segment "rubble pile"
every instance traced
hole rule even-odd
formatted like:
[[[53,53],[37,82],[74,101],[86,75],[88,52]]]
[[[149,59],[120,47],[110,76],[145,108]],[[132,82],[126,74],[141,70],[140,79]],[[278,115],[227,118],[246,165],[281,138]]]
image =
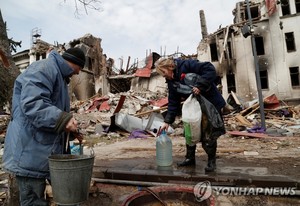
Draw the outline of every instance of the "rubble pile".
[[[152,113],[162,113],[166,111],[167,107],[167,92],[158,92],[144,91],[140,91],[130,91],[122,93],[118,93],[114,94],[110,93],[108,95],[102,96],[96,95],[85,101],[74,101],[71,105],[71,109],[79,123],[83,133],[96,134],[101,134],[111,132],[106,129],[114,123],[112,118],[117,113],[128,115],[130,117],[146,119],[149,118]],[[300,105],[294,106],[289,106],[279,101],[270,103],[268,98],[270,97],[274,98],[274,94],[264,99],[264,106],[266,129],[260,127],[260,121],[259,106],[257,102],[246,108],[243,106],[247,104],[239,105],[239,107],[227,105],[228,110],[224,115],[224,119],[227,132],[232,135],[259,137],[262,133],[265,136],[300,136]],[[0,137],[3,139],[5,135],[6,128],[10,118],[10,114],[2,114],[0,117]],[[116,131],[123,134],[124,131]],[[179,116],[179,122],[182,120]],[[178,125],[178,119],[175,126]],[[128,123],[130,125],[130,119]]]
[[[257,133],[272,136],[300,136],[300,105],[294,106],[289,106],[278,100],[273,94],[264,99],[264,106],[266,129],[259,127],[261,119],[260,120],[259,106],[257,102],[248,103],[241,104],[237,107],[236,105],[232,106],[228,104],[226,113],[224,114],[224,118],[227,131],[238,131],[244,133],[235,133],[237,134],[246,136]],[[90,124],[85,123],[85,127],[89,127],[91,123],[97,124],[96,123],[108,126],[112,123],[110,118],[116,113],[120,113],[139,118],[148,118],[154,112],[164,113],[167,107],[167,94],[161,92],[139,91],[130,91],[125,93],[109,94],[103,97],[96,96],[84,102],[73,102],[72,107],[78,117],[79,121],[86,121],[83,119],[87,118]],[[115,111],[122,95],[126,97],[119,111]],[[248,108],[244,106],[248,104]]]
[[[102,96],[96,95],[85,101],[74,101],[71,105],[71,109],[75,116],[78,120],[83,131],[87,131],[90,133],[95,133],[96,125],[100,125],[104,127],[108,127],[113,123],[111,117],[118,113],[124,114],[138,118],[147,119],[154,112],[163,113],[167,108],[167,92],[133,91],[132,90],[127,92],[114,94],[110,93],[108,95]],[[239,107],[234,107],[228,104],[229,111],[224,116],[225,125],[228,132],[233,135],[243,135],[248,136],[257,133],[263,133],[270,136],[300,136],[300,105],[294,106],[289,106],[284,103],[277,100],[271,103],[267,101],[271,98],[270,97],[274,98],[274,94],[264,99],[264,106],[266,129],[260,128],[260,121],[259,106],[257,102],[246,108]],[[0,137],[4,138],[6,128],[10,118],[9,114],[2,114],[0,117]],[[123,96],[123,103],[117,108],[122,96]],[[230,133],[231,131],[239,131],[240,133]]]
[[[71,106],[71,110],[73,111],[75,116],[77,116],[79,120],[84,119],[80,117],[86,116],[91,121],[100,123],[106,126],[111,124],[110,117],[114,114],[121,97],[121,96],[126,97],[119,111],[120,113],[132,115],[136,115],[156,109],[159,110],[160,106],[165,106],[166,102],[162,105],[157,104],[157,100],[166,99],[166,93],[159,92],[141,91],[137,92],[129,91],[125,93],[118,93],[114,94],[110,93],[107,95],[99,97],[98,94],[86,101],[78,101],[72,102]]]
[[[5,132],[9,121],[10,119],[10,115],[5,113],[1,113],[3,114],[0,114],[0,140],[1,144],[4,143]]]
[[[300,105],[294,106],[289,106],[281,101],[277,101],[271,104],[266,99],[264,106],[266,125],[266,131],[259,127],[261,121],[257,103],[244,103],[237,106],[233,104],[227,105],[224,117],[227,133],[223,138],[223,144],[221,143],[218,149],[218,153],[222,153],[224,157],[230,154],[241,154],[247,158],[266,156],[272,154],[276,155],[284,150],[283,156],[290,157],[292,153],[299,151],[299,147],[295,147],[293,141],[300,136]],[[96,95],[84,101],[74,101],[71,105],[71,109],[79,123],[82,133],[86,134],[84,143],[85,147],[101,146],[111,144],[122,139],[129,139],[132,133],[119,128],[112,130],[108,130],[115,121],[114,117],[117,113],[124,114],[139,119],[151,119],[151,114],[156,113],[163,114],[167,108],[167,93],[160,92],[140,91],[129,91],[125,93],[108,94],[104,96]],[[0,136],[3,149],[4,138],[7,126],[11,116],[5,112],[0,115]],[[145,146],[124,146],[122,143],[111,147],[115,149],[114,155],[119,152],[123,158],[127,150],[140,151],[137,149],[141,148],[146,151]],[[173,135],[183,135],[181,116],[179,116],[173,125],[174,129]],[[180,153],[184,152],[184,146],[180,143],[182,139],[174,139],[179,142],[174,143],[174,151]],[[109,154],[104,152],[98,157],[106,159]],[[271,141],[267,139],[271,137],[287,137]],[[95,152],[103,151],[103,147],[95,147]],[[155,133],[147,131],[144,135],[154,136]],[[243,137],[265,138],[258,143],[256,139]],[[229,136],[239,136],[243,138],[226,138]],[[7,180],[5,177],[2,184],[7,184]],[[297,168],[297,163],[294,163],[294,167]],[[135,152],[128,152],[129,155]],[[139,144],[144,144],[141,140]],[[149,152],[154,152],[150,148]],[[6,199],[5,194],[2,199]],[[132,124],[129,120],[127,123]],[[293,149],[285,149],[289,147]]]

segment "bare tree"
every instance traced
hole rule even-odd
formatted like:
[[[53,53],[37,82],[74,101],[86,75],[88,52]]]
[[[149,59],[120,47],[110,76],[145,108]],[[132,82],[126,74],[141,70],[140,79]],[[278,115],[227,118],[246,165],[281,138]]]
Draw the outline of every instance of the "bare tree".
[[[0,65],[0,84],[2,88],[1,87],[0,94],[0,111],[2,110],[3,106],[9,102],[10,102],[12,95],[12,90],[14,81],[17,76],[18,76],[19,72],[13,61],[11,54],[11,51],[17,47],[17,45],[18,47],[20,42],[16,42],[11,39],[8,39],[7,35],[7,31],[6,24],[3,20],[2,15],[0,10]]]
[[[13,85],[15,78],[19,75],[19,71],[14,63],[11,55],[11,51],[17,47],[20,44],[7,37],[7,31],[6,24],[3,20],[1,10],[0,12],[0,83],[1,87],[0,92],[0,112],[5,104],[11,101]],[[5,205],[10,206],[19,205],[18,198],[18,191],[15,179],[12,175],[8,175],[8,189],[6,195]]]
[[[86,14],[88,14],[88,10],[91,10],[102,11],[101,2],[102,1],[96,0],[72,0],[74,1],[75,11],[76,12],[74,12],[77,17],[81,15],[79,7],[82,6],[83,6],[84,9]],[[68,0],[64,0],[64,2],[70,1]]]

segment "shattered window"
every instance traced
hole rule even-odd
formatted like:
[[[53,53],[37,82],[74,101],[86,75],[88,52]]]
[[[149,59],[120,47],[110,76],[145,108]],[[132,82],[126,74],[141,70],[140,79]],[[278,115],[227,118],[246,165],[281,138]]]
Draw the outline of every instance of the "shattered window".
[[[226,75],[227,77],[227,83],[228,93],[231,93],[231,91],[236,92],[236,88],[235,77],[234,73],[231,71]]]
[[[232,58],[232,51],[231,42],[228,42],[228,46],[229,56],[231,60]]]
[[[257,55],[263,55],[265,54],[264,45],[264,41],[262,36],[257,36],[256,35],[255,40]]]
[[[211,45],[210,43],[210,49],[211,57],[211,61],[218,61],[218,56],[217,47],[216,43],[212,43]]]
[[[288,32],[290,33],[285,33],[285,38],[286,42],[287,52],[291,52],[296,51],[295,41],[294,37],[294,33],[292,32]]]
[[[268,74],[267,70],[262,70],[264,71],[260,71],[261,86],[261,89],[266,89],[270,88],[268,86]]]
[[[290,70],[290,74],[292,87],[299,87],[300,85],[300,78],[299,71],[299,67],[290,67],[289,70]]]
[[[285,16],[286,15],[290,15],[290,9],[289,0],[283,0],[279,1],[281,2],[282,15]]]
[[[227,42],[228,53],[229,59],[232,59],[232,55],[231,42],[229,42],[231,41]],[[227,59],[228,58],[225,51],[224,50],[225,54],[225,59]]]
[[[251,18],[255,18],[259,17],[259,7],[257,6],[253,6],[251,7],[250,8]],[[246,20],[248,20],[248,16],[247,7],[245,7]]]
[[[296,13],[300,13],[300,0],[295,0]]]

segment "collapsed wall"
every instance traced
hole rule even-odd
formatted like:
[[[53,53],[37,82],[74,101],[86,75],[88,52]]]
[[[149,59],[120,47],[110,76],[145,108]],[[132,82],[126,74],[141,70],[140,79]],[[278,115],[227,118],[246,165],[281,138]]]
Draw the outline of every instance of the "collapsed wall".
[[[97,38],[90,34],[87,34],[82,37],[69,42],[69,47],[77,47],[81,48],[84,52],[86,56],[86,62],[85,66],[82,71],[78,75],[74,75],[71,80],[70,84],[70,88],[72,100],[83,100],[87,99],[91,97],[97,93],[103,94],[107,93],[107,78],[106,80],[107,70],[105,62],[107,60],[103,54],[103,51],[101,47],[101,39]]]

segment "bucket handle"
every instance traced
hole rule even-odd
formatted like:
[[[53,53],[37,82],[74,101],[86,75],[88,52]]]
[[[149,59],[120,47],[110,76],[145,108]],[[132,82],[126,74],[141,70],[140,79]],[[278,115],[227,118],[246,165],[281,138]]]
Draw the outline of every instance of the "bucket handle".
[[[90,147],[90,156],[93,157],[95,156],[95,151],[94,153],[93,147]]]

